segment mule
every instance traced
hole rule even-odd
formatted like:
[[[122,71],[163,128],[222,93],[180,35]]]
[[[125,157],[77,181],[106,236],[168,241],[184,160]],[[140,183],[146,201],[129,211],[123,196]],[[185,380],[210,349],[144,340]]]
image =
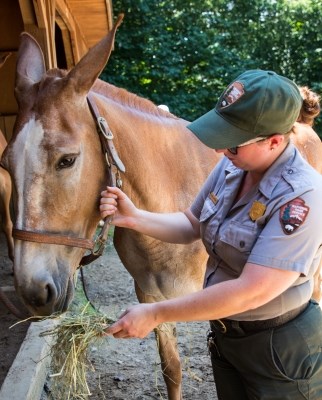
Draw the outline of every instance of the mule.
[[[87,53],[77,65],[68,72],[56,69],[46,71],[42,52],[36,41],[28,34],[22,34],[18,55],[16,81],[16,93],[19,109],[13,136],[2,159],[14,182],[15,188],[16,219],[15,224],[16,235],[14,268],[16,289],[31,312],[40,316],[66,310],[73,296],[75,271],[82,260],[89,239],[93,236],[100,218],[99,211],[100,193],[111,181],[110,165],[117,166],[117,181],[129,195],[137,206],[154,212],[168,212],[182,210],[188,207],[207,176],[220,157],[215,151],[206,147],[186,128],[187,122],[159,108],[149,101],[102,81],[98,77],[108,61],[113,45],[116,30],[121,21],[120,17],[112,31]],[[201,289],[207,256],[200,240],[188,246],[163,243],[128,229],[115,228],[114,245],[122,262],[134,279],[137,297],[140,302],[155,302]],[[156,329],[162,368],[169,400],[181,400],[181,366],[177,349],[175,324],[167,324]],[[113,142],[108,151],[102,152],[102,136],[97,134],[97,128],[105,131]],[[99,118],[93,119],[93,103]]]
[[[151,102],[97,79],[109,59],[114,40],[117,23],[114,30],[98,44],[68,73],[56,69],[46,72],[42,52],[35,40],[26,33],[22,35],[17,61],[16,86],[16,96],[19,108],[12,138],[3,158],[3,163],[9,171],[15,185],[15,229],[39,233],[56,234],[74,238],[92,238],[100,219],[99,208],[100,194],[107,184],[111,184],[95,121],[86,101],[89,94],[114,134],[113,144],[126,169],[121,175],[124,189],[138,206],[157,212],[166,212],[186,209],[219,157],[214,151],[201,144],[186,127],[187,122],[159,108]],[[140,302],[153,302],[201,289],[207,256],[200,240],[191,246],[166,244],[128,230],[116,228],[114,234],[114,245],[123,264],[134,278],[136,294]],[[70,246],[15,240],[15,288],[30,311],[36,315],[48,315],[57,311],[65,311],[73,297],[75,272],[84,253],[84,249]],[[174,323],[157,329],[158,343],[169,399],[176,400],[181,398],[181,368],[176,346],[176,335]]]
[[[12,236],[12,228],[13,226],[10,211],[11,185],[11,181],[10,176],[6,170],[0,167],[0,208],[1,222],[1,226],[6,238],[9,259],[13,260],[14,254],[14,242]],[[3,152],[7,145],[7,142],[1,130],[0,131],[0,159],[3,153]],[[10,53],[0,57],[0,68],[2,67],[6,60],[10,55]]]

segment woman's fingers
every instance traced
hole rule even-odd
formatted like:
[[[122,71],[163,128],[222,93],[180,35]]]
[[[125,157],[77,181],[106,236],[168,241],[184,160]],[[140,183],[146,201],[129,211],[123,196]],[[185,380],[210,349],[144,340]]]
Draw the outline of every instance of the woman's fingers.
[[[117,210],[117,198],[118,198],[117,194],[113,193],[113,188],[107,187],[107,189],[101,192],[100,206],[99,208],[101,215],[102,218],[106,218],[104,217],[114,214]]]

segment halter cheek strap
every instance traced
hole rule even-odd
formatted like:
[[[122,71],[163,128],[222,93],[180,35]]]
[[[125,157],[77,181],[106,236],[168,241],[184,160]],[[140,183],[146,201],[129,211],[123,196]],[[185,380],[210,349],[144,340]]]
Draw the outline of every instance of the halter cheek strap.
[[[79,267],[84,266],[90,263],[102,255],[107,241],[109,229],[113,216],[105,218],[103,227],[95,240],[83,238],[77,238],[72,236],[25,230],[14,228],[12,234],[14,238],[19,240],[40,243],[61,245],[86,249],[92,252],[82,258]],[[114,136],[105,119],[100,116],[98,109],[92,95],[88,94],[87,100],[89,108],[96,123],[98,133],[103,153],[104,153],[107,165],[110,184],[121,188],[122,182],[120,172],[125,172],[125,167],[118,155],[113,143]]]

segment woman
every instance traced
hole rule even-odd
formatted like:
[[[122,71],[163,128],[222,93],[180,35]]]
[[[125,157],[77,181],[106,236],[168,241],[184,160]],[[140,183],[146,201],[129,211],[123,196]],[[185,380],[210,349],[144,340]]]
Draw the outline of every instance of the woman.
[[[106,332],[118,338],[144,337],[160,323],[172,321],[191,321],[210,320],[211,331],[208,339],[217,391],[219,400],[272,399],[322,399],[322,314],[319,305],[311,299],[314,273],[318,267],[322,251],[322,216],[320,204],[322,196],[322,178],[301,156],[289,139],[293,127],[300,114],[303,101],[298,87],[291,81],[270,71],[250,70],[239,76],[222,94],[215,108],[187,126],[201,141],[225,156],[212,172],[189,209],[172,214],[159,214],[137,209],[127,196],[117,188],[108,188],[102,194],[100,209],[102,217],[114,215],[113,224],[131,229],[164,241],[175,243],[190,243],[201,237],[209,255],[203,290],[182,297],[151,304],[142,304],[131,307]]]

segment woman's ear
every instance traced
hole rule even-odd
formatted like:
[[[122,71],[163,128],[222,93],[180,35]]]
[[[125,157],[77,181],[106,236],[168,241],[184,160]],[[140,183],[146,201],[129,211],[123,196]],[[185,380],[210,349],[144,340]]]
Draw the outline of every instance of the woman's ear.
[[[272,150],[276,148],[281,145],[281,144],[285,142],[287,136],[279,134],[276,134],[269,137],[271,151]]]

